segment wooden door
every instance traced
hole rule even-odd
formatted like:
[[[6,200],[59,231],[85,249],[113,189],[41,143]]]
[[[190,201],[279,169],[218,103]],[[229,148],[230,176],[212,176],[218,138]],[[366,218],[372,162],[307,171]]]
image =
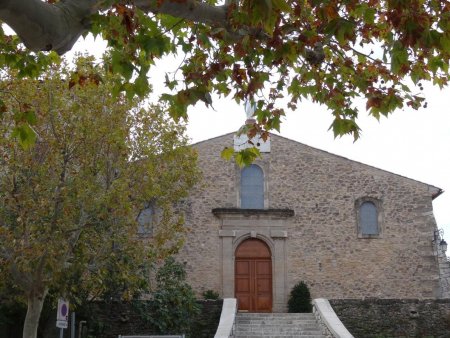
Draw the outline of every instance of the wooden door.
[[[272,312],[272,264],[270,250],[264,242],[256,239],[250,239],[243,242],[236,250],[235,263],[235,297],[237,298],[240,311],[259,312]]]

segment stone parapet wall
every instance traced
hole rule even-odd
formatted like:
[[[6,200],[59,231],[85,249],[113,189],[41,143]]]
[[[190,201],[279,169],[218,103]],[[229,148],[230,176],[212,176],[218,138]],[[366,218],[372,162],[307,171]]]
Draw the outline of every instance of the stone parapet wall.
[[[144,311],[146,301],[127,302],[108,302],[110,303],[96,302],[91,304],[83,311],[77,311],[76,322],[76,337],[116,338],[120,335],[151,335],[158,334],[157,330],[151,323],[149,319],[153,315]],[[201,312],[193,321],[190,334],[186,335],[186,338],[209,338],[213,337],[217,329],[219,323],[223,300],[198,300]],[[59,330],[55,328],[55,319],[52,315],[48,320],[43,331],[42,338],[59,337]],[[83,331],[80,336],[78,330],[80,321],[86,321],[84,327]],[[64,338],[70,338],[70,329],[64,331]],[[22,336],[11,335],[0,338],[18,338]],[[181,334],[185,332],[177,332],[177,334]]]
[[[434,338],[450,338],[450,299],[430,300],[404,299],[368,299],[362,300],[350,299],[329,300],[338,317],[349,331],[353,334],[355,338],[381,338],[400,337],[417,338],[421,337]]]
[[[313,312],[315,317],[322,329],[322,334],[328,338],[355,338],[348,330],[340,320],[337,316],[330,304],[328,300],[321,298],[319,299],[314,299],[312,303],[313,307]]]

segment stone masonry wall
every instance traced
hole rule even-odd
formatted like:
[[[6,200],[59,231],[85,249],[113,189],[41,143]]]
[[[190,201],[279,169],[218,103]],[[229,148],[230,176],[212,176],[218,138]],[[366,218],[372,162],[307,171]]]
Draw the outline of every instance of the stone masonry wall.
[[[441,289],[441,293],[443,298],[450,298],[450,261],[446,254],[440,247],[438,242],[439,242],[441,238],[436,242],[435,249],[439,264],[439,277]]]
[[[436,338],[450,338],[450,299],[440,300],[424,300],[410,299],[406,300],[386,299],[367,299],[365,300],[329,300],[335,312],[346,327],[356,338],[378,338],[403,337],[413,338],[417,337]]]
[[[433,250],[433,234],[436,226],[432,210],[432,195],[438,188],[316,149],[276,135],[271,136],[271,152],[256,161],[264,170],[268,209],[293,209],[296,215],[288,219],[285,255],[286,263],[285,294],[301,279],[310,287],[313,298],[323,297],[328,299],[373,297],[384,298],[431,298],[440,297],[439,276],[437,258]],[[222,242],[218,234],[221,229],[220,220],[211,213],[213,208],[239,208],[239,190],[240,168],[232,161],[225,161],[219,155],[225,146],[233,147],[233,135],[229,134],[193,145],[199,155],[199,165],[203,173],[203,183],[193,191],[187,203],[186,224],[188,231],[186,244],[179,256],[180,260],[186,263],[189,282],[198,293],[211,289],[221,293],[223,289],[222,262]],[[379,238],[359,238],[355,206],[355,201],[363,197],[375,198],[381,202],[382,224]]]
[[[107,304],[99,302],[90,305],[89,309],[85,309],[85,311],[78,311],[76,317],[76,337],[81,337],[112,338],[116,338],[120,335],[146,335],[159,334],[146,317],[151,317],[151,313],[147,313],[139,310],[139,306],[134,305],[129,302],[116,302]],[[213,337],[217,329],[222,308],[222,300],[202,300],[197,302],[201,309],[200,313],[193,321],[190,334],[185,337],[189,338],[208,338]],[[59,330],[55,326],[55,317],[51,316],[47,322],[42,337],[59,337]],[[82,334],[78,332],[80,320],[86,321]],[[1,338],[18,338],[22,336],[18,331],[17,335],[9,335]],[[70,338],[70,328],[64,331],[64,338]],[[57,313],[55,309],[52,313]]]

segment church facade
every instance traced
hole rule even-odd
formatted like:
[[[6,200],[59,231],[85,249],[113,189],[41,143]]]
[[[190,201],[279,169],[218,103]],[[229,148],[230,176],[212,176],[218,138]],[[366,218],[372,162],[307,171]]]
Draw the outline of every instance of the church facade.
[[[198,151],[198,163],[204,178],[183,205],[187,230],[186,243],[179,255],[179,260],[185,262],[189,282],[199,294],[207,290],[214,290],[224,297],[237,297],[240,310],[255,312],[282,312],[286,310],[288,297],[293,285],[303,280],[309,287],[313,298],[343,299],[376,297],[381,298],[442,298],[436,240],[436,223],[433,215],[432,200],[443,192],[439,188],[322,151],[273,134],[268,141],[260,144],[262,156],[249,167],[241,168],[233,162],[222,159],[220,153],[224,147],[240,147],[239,141],[232,133],[192,145]]]

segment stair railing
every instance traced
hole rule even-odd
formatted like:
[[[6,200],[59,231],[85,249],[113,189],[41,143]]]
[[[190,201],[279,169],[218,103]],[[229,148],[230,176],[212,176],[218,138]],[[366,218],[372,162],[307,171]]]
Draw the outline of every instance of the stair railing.
[[[233,338],[235,329],[235,321],[237,309],[237,300],[234,298],[224,298],[223,303],[222,310],[218,327],[214,338]]]

